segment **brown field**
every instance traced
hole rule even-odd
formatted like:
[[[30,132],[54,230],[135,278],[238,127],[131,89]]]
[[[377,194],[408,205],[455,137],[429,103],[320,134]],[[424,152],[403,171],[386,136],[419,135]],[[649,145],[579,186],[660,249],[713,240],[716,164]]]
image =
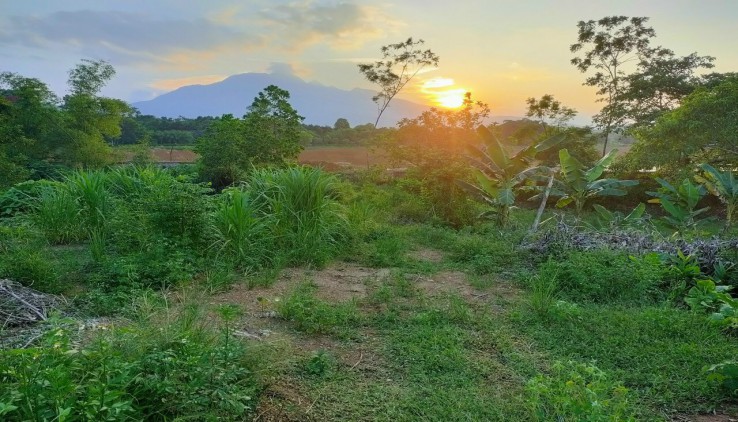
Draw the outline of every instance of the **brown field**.
[[[374,151],[368,148],[358,146],[356,147],[320,147],[308,148],[302,151],[298,158],[298,163],[323,167],[327,170],[336,170],[352,168],[360,168],[389,162],[388,158],[380,152]],[[159,163],[194,163],[199,156],[191,150],[178,149],[170,150],[166,148],[152,148],[151,153],[154,160]],[[133,158],[133,153],[124,152],[124,161],[129,161]]]

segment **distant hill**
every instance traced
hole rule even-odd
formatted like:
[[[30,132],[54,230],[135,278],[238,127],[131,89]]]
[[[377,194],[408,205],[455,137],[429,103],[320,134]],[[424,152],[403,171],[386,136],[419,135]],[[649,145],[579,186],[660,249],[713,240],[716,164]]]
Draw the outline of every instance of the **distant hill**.
[[[246,113],[248,107],[259,92],[269,85],[276,85],[290,92],[290,103],[304,117],[307,124],[332,126],[338,118],[346,118],[352,126],[375,122],[377,110],[376,105],[372,100],[373,91],[362,89],[345,90],[312,82],[307,82],[295,76],[282,74],[251,73],[230,76],[222,81],[207,85],[195,85],[185,86],[159,96],[151,100],[132,103],[142,114],[175,118],[181,116],[189,118],[200,116],[220,116],[227,113],[239,117]],[[380,121],[380,126],[394,126],[401,118],[415,118],[430,107],[402,99],[394,99]],[[508,116],[502,116],[491,120],[498,121],[515,118]]]

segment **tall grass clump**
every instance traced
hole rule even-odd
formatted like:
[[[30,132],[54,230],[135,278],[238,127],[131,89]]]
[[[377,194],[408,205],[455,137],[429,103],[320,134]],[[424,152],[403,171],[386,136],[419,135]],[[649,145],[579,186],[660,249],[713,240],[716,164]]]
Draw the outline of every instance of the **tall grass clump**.
[[[272,233],[288,256],[288,261],[295,263],[309,263],[321,265],[334,255],[346,238],[347,225],[342,205],[337,201],[337,182],[334,177],[318,169],[307,167],[291,167],[279,170],[263,169],[255,171],[249,180],[248,188],[260,210],[271,217],[270,225]]]
[[[81,209],[81,216],[88,230],[103,228],[110,206],[110,195],[107,189],[107,174],[102,171],[78,171],[66,177],[66,182],[68,185],[71,193],[78,203]]]
[[[55,184],[44,189],[36,200],[32,220],[37,227],[41,230],[48,241],[53,244],[66,244],[85,239],[85,232],[80,217],[80,208],[75,198],[66,184]]]
[[[257,205],[252,199],[252,193],[230,188],[223,193],[223,199],[213,214],[212,225],[212,231],[214,238],[213,245],[216,249],[218,254],[229,257],[235,265],[241,268],[252,268],[259,267],[271,256],[270,251],[267,247],[268,237],[266,219],[262,217]]]

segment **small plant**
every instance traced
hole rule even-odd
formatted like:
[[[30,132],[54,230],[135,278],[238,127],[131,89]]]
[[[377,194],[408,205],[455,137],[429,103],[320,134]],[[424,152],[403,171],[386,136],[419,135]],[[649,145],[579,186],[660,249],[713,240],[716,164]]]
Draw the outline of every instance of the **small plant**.
[[[535,420],[542,421],[582,421],[595,422],[636,421],[635,417],[630,409],[628,390],[619,383],[611,381],[605,373],[594,365],[578,363],[570,361],[565,363],[555,362],[551,376],[539,375],[527,383],[527,390],[529,403],[532,408]]]
[[[335,365],[336,364],[335,359],[329,352],[321,349],[313,353],[309,359],[304,364],[304,371],[309,375],[317,377],[323,377],[328,374]]]
[[[695,286],[690,289],[686,296],[685,301],[690,307],[693,310],[709,311],[716,310],[721,302],[721,299],[725,297],[725,293],[733,288],[729,286],[716,285],[712,279],[695,280]]]
[[[552,273],[539,273],[531,279],[531,295],[528,304],[531,310],[539,316],[544,317],[548,316],[554,309],[556,305],[558,285],[557,279],[558,275],[557,271]]]
[[[719,383],[724,390],[730,395],[734,397],[738,396],[738,361],[727,361],[707,367],[703,368],[707,374],[707,378],[712,381]]]

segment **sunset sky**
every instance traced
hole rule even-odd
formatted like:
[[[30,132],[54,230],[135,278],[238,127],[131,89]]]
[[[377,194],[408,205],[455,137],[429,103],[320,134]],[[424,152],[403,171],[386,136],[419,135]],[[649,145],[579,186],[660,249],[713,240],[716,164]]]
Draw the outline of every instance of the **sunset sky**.
[[[549,93],[587,117],[598,110],[593,89],[582,86],[583,76],[570,63],[569,45],[576,41],[576,22],[612,15],[649,16],[658,36],[654,43],[670,48],[682,56],[694,52],[717,57],[715,71],[738,71],[738,0],[629,0],[611,1],[589,0],[533,0],[521,1],[471,0],[443,1],[430,0],[360,1],[244,1],[214,0],[198,2],[175,0],[146,1],[52,0],[20,1],[0,0],[0,69],[40,78],[61,94],[65,89],[66,71],[82,58],[109,60],[119,72],[104,94],[132,101],[145,100],[183,85],[215,82],[233,74],[248,72],[291,72],[304,79],[342,88],[373,88],[357,71],[356,63],[377,60],[381,45],[398,42],[410,36],[422,39],[441,59],[439,68],[421,75],[404,97],[427,104],[454,103],[455,94],[470,90],[474,98],[489,103],[494,115],[524,115],[525,98]]]

